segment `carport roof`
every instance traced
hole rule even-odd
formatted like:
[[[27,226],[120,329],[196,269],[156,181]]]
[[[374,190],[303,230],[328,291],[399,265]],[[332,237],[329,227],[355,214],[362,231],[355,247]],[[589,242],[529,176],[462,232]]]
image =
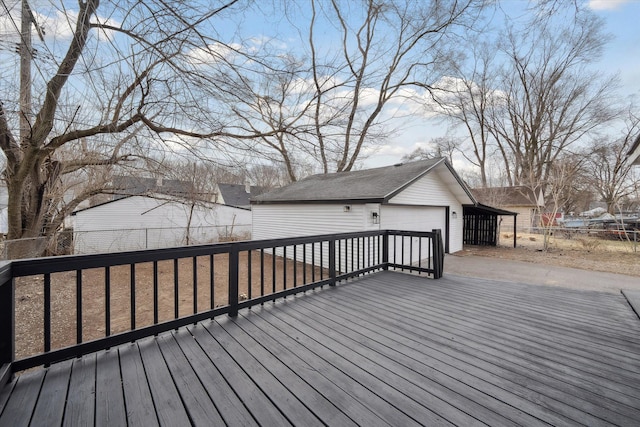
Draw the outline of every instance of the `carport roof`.
[[[479,203],[476,205],[464,205],[464,210],[468,210],[472,213],[481,213],[492,214],[500,216],[516,216],[519,214],[516,212],[509,211],[502,209],[493,207]]]
[[[294,203],[361,202],[384,203],[427,174],[435,170],[442,171],[446,175],[443,181],[454,194],[475,204],[476,201],[471,192],[444,157],[377,168],[355,171],[313,175],[302,180],[258,196],[252,199],[252,203],[257,204],[280,203]]]

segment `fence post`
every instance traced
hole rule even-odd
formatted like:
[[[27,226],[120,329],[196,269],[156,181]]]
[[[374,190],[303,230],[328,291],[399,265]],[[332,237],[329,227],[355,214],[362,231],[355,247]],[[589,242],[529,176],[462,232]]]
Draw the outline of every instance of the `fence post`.
[[[433,246],[434,268],[434,279],[438,279],[442,277],[443,273],[444,265],[444,251],[442,239],[441,230],[439,229],[433,229],[432,232],[434,233],[433,240]]]
[[[384,270],[388,270],[389,268],[389,239],[390,235],[389,230],[385,231],[383,235],[382,256],[382,269]]]
[[[11,270],[11,263],[5,263],[0,268],[0,385],[6,384],[12,377],[11,365],[14,361],[15,353],[15,288]]]
[[[336,286],[336,261],[335,263],[336,255],[336,241],[337,240],[333,239],[328,240],[329,252],[329,266],[330,286]]]
[[[228,315],[231,317],[236,317],[238,313],[238,299],[239,283],[238,285],[239,277],[239,253],[238,249],[235,245],[230,249],[229,256],[229,266],[228,279],[229,283],[228,288],[228,298],[229,310]]]

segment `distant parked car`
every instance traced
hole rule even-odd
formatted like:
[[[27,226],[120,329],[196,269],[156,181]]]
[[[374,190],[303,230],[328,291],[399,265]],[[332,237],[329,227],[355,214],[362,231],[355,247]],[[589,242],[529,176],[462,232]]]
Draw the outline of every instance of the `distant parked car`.
[[[607,225],[605,229],[604,236],[611,239],[618,240],[634,240],[634,235],[640,232],[640,231],[637,227],[637,224],[632,223],[630,224],[612,223]],[[639,235],[636,239],[640,239]]]

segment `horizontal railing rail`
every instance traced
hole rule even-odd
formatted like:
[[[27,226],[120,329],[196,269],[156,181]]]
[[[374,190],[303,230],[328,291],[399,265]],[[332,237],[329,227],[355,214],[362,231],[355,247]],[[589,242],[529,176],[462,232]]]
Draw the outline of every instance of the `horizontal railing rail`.
[[[429,274],[434,278],[442,277],[444,253],[440,231],[424,232],[378,230],[372,231],[203,245],[186,247],[90,255],[75,255],[11,261],[0,267],[0,377],[3,381],[14,372],[79,356],[152,335],[223,314],[237,316],[238,310],[362,275],[381,270],[391,269]]]

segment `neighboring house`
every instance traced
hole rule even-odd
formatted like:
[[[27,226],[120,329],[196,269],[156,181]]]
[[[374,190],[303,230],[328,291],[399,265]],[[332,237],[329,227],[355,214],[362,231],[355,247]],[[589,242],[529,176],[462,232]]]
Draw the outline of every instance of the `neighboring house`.
[[[143,195],[156,193],[175,197],[180,199],[206,201],[213,201],[213,194],[206,192],[196,192],[192,183],[185,181],[171,179],[138,177],[134,176],[114,176],[112,179],[112,189],[115,194],[113,199],[118,199],[134,195]]]
[[[460,251],[463,246],[463,204],[476,204],[473,195],[452,167],[444,158],[440,158],[365,170],[315,175],[256,197],[252,199],[252,238],[262,239],[383,229],[426,231],[441,228],[446,252]]]
[[[265,188],[263,187],[237,184],[223,184],[221,183],[216,185],[214,192],[214,201],[221,204],[237,207],[251,209],[250,200],[265,192]]]
[[[541,189],[537,194],[532,190],[525,186],[512,186],[506,187],[477,188],[472,190],[474,196],[480,203],[517,213],[517,222],[516,226],[518,231],[529,231],[533,228],[539,226],[539,214],[542,212],[545,205],[543,193]],[[515,217],[506,216],[502,218],[500,228],[502,232],[513,232]]]
[[[211,203],[205,205],[169,200],[161,195],[153,197],[139,195],[122,198],[74,212],[75,221],[74,236],[74,252],[78,254],[158,248],[214,242],[236,236],[248,238],[251,231],[251,214],[249,210]]]

